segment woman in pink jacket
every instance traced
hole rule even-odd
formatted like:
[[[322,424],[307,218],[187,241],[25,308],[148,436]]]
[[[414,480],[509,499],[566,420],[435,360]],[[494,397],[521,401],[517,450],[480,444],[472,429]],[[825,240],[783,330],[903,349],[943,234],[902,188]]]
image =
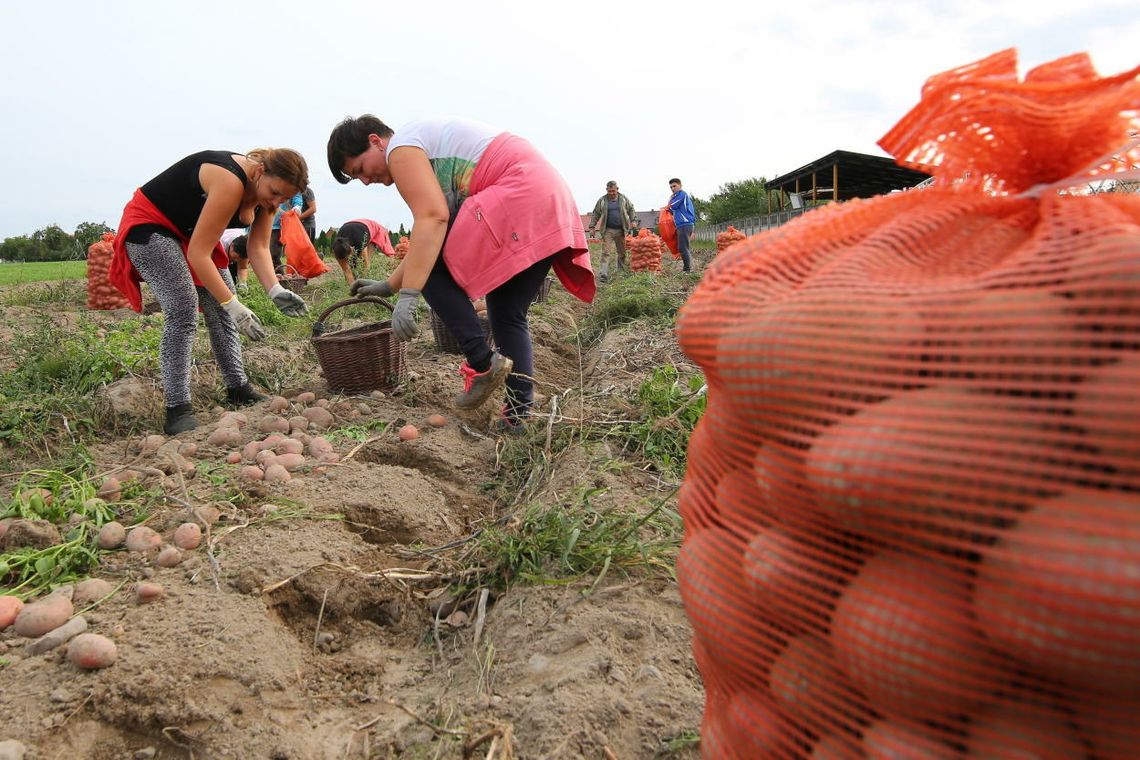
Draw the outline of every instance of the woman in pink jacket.
[[[454,401],[461,410],[480,407],[504,381],[508,391],[501,424],[507,431],[518,431],[533,402],[533,356],[527,312],[551,267],[569,292],[589,303],[597,291],[578,210],[563,178],[527,140],[473,120],[416,120],[394,131],[372,114],[344,120],[333,131],[328,142],[328,166],[339,183],[394,184],[414,215],[408,255],[386,281],[356,280],[350,288],[354,295],[398,296],[392,319],[394,332],[405,341],[416,335],[415,307],[422,294],[455,338],[466,358],[460,370],[465,385]],[[470,301],[484,296],[497,352],[489,347]]]

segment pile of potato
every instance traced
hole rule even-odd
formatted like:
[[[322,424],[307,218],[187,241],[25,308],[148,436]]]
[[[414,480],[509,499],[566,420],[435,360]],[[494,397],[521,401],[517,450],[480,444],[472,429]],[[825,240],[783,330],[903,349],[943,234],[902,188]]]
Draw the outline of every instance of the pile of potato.
[[[113,247],[114,233],[104,233],[101,240],[94,243],[88,248],[87,265],[88,298],[87,308],[93,310],[111,310],[129,307],[126,297],[110,283],[108,278],[109,268],[113,255]]]
[[[406,256],[410,246],[409,238],[406,236],[401,236],[398,242],[394,248],[396,257],[402,260]]]
[[[731,225],[729,225],[726,231],[717,234],[716,239],[716,246],[718,254],[730,246],[741,240],[745,239],[746,236],[741,232]]]
[[[660,272],[662,255],[664,246],[662,239],[647,229],[642,229],[636,237],[628,239],[633,241],[629,244],[630,258],[630,270],[636,272]]]

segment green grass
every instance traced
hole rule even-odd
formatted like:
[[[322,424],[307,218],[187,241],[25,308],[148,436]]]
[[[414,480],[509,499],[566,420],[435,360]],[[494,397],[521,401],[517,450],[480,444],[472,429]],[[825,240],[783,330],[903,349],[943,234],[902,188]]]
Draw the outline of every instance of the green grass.
[[[81,260],[68,261],[16,263],[0,263],[0,286],[23,283],[65,280],[86,280],[86,260]]]
[[[682,381],[675,366],[667,365],[655,368],[652,374],[639,388],[638,397],[639,420],[629,425],[617,428],[609,435],[624,437],[626,450],[641,455],[661,470],[679,478],[683,475],[687,460],[687,450],[691,434],[704,412],[707,400],[703,376],[697,374]]]

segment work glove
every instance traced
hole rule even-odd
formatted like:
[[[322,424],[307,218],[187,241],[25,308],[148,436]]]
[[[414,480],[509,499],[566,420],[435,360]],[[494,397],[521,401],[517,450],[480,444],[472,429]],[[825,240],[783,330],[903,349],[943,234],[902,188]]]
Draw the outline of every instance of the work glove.
[[[265,338],[267,333],[257,315],[242,303],[235,296],[221,305],[234,321],[240,333],[255,341],[259,341]]]
[[[297,294],[277,284],[268,293],[269,297],[281,312],[287,316],[294,317],[302,316],[308,312],[308,307],[304,300]]]
[[[402,288],[399,292],[399,296],[392,315],[392,325],[395,336],[404,341],[410,341],[418,332],[418,327],[415,316],[416,309],[421,295],[420,289]]]
[[[355,279],[350,287],[350,294],[353,296],[366,296],[389,297],[393,295],[394,291],[390,283],[386,280]],[[416,291],[417,295],[420,291]]]
[[[249,286],[247,282],[238,282],[236,286],[237,292],[242,293],[248,292]]]

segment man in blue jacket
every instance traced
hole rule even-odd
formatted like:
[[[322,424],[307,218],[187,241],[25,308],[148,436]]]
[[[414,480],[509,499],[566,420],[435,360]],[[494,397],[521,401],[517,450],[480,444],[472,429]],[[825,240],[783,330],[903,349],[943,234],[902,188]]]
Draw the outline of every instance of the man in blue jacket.
[[[682,257],[683,267],[683,272],[691,272],[690,238],[695,228],[696,216],[694,205],[690,195],[682,189],[681,179],[673,178],[668,181],[672,194],[669,203],[669,207],[672,213],[676,227],[678,247]]]

